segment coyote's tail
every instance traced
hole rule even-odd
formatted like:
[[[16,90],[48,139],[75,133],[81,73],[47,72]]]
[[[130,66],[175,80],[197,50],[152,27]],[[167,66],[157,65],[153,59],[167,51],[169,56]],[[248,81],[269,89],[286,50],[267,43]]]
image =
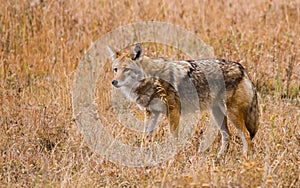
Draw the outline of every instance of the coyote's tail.
[[[259,112],[257,96],[256,90],[255,90],[253,86],[253,97],[246,115],[246,122],[245,122],[247,130],[249,131],[251,139],[254,137],[258,129],[259,125]]]

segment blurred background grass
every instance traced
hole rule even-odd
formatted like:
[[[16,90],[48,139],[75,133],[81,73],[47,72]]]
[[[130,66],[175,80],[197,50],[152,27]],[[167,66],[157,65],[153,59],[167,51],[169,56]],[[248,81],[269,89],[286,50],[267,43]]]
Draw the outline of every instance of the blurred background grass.
[[[240,1],[176,1],[172,2],[152,0],[136,1],[88,1],[14,0],[8,1],[0,0],[0,156],[0,186],[79,186],[159,186],[234,186],[247,187],[268,186],[299,187],[300,161],[299,157],[300,139],[300,93],[300,2],[296,0],[280,1],[254,0],[250,2]],[[246,68],[260,95],[261,119],[261,127],[254,141],[256,152],[255,157],[251,160],[242,159],[240,140],[231,145],[227,157],[220,162],[215,160],[214,156],[219,146],[217,142],[210,150],[210,154],[197,152],[197,136],[191,140],[190,145],[178,154],[175,159],[155,167],[139,168],[130,168],[111,163],[94,154],[84,142],[78,128],[72,118],[71,89],[77,65],[92,42],[114,28],[131,23],[151,20],[173,23],[194,32],[207,44],[214,48],[216,57],[241,62]],[[108,92],[111,87],[106,83],[98,86]],[[161,55],[155,48],[147,53],[153,55]],[[97,102],[101,107],[101,98],[106,96],[103,92]],[[108,66],[107,73],[109,82],[110,69]],[[105,107],[99,113],[105,114]]]

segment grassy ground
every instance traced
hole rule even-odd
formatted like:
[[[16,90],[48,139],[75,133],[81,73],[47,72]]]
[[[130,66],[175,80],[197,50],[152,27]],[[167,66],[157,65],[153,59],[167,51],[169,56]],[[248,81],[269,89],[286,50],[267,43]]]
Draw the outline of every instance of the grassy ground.
[[[262,0],[244,1],[220,1],[216,0],[195,2],[190,1],[160,2],[156,0],[136,1],[64,1],[14,0],[8,1],[0,0],[0,181],[0,187],[64,186],[88,187],[105,186],[162,187],[167,186],[190,187],[188,186],[205,187],[232,186],[237,187],[300,187],[300,47],[300,1],[266,1]],[[260,128],[254,142],[256,152],[251,160],[242,159],[240,139],[234,137],[227,156],[219,162],[215,160],[220,139],[205,153],[197,153],[198,145],[197,134],[191,139],[190,144],[171,160],[153,167],[133,168],[118,165],[105,160],[89,149],[72,117],[71,89],[77,65],[92,42],[114,28],[138,21],[155,20],[173,23],[194,32],[208,44],[214,47],[216,57],[238,61],[245,66],[260,95],[260,107],[261,111]],[[108,92],[112,87],[99,81],[99,87]],[[101,97],[97,102],[102,114],[108,113],[101,106]],[[101,96],[105,97],[104,91]]]

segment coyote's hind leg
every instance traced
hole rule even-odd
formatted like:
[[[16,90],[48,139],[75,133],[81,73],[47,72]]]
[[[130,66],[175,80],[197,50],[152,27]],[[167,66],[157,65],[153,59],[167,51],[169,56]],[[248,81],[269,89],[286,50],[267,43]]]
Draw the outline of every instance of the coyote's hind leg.
[[[224,112],[225,107],[220,104],[221,105],[215,105],[211,106],[211,115],[212,119],[217,125],[221,133],[222,137],[222,145],[220,150],[218,154],[218,156],[220,156],[224,154],[228,148],[229,145],[230,135],[227,124],[227,118]]]

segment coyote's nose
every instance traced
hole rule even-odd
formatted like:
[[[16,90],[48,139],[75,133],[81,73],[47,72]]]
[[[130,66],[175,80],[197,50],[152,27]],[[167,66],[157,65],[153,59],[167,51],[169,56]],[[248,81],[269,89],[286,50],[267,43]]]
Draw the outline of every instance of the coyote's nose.
[[[117,80],[113,80],[112,83],[113,86],[117,87],[118,83],[118,81]]]

